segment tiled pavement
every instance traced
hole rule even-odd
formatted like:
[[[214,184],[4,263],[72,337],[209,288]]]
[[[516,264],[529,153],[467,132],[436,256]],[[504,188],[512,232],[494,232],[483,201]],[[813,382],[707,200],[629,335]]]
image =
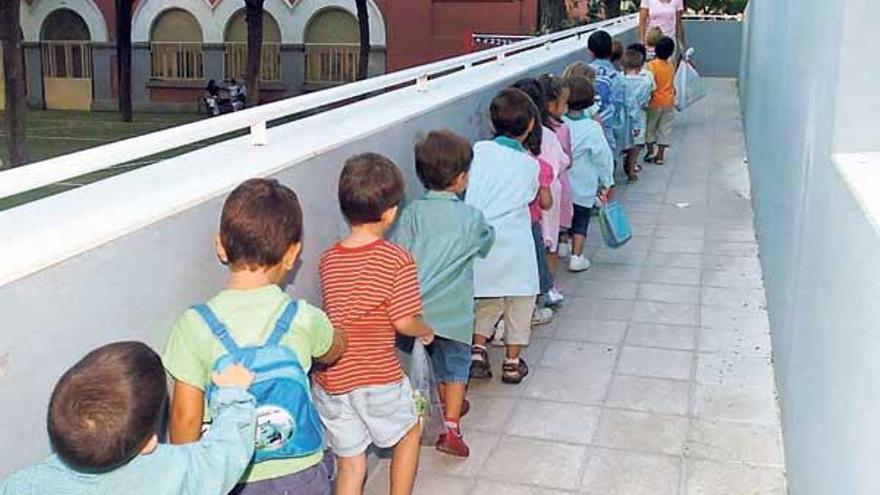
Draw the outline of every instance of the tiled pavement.
[[[734,80],[708,80],[709,97],[678,118],[674,145],[664,167],[647,166],[637,185],[620,187],[620,197],[629,215],[636,236],[627,246],[614,251],[598,245],[598,232],[591,232],[590,257],[595,265],[584,274],[559,274],[568,299],[553,324],[537,329],[526,355],[532,374],[519,386],[504,385],[499,380],[472,383],[468,394],[473,406],[462,427],[473,452],[468,460],[458,460],[424,448],[415,493],[419,495],[557,495],[565,493],[604,495],[783,495],[785,491],[780,433],[770,353],[770,338],[752,217]],[[372,470],[366,492],[370,494],[387,494],[387,460]],[[496,348],[493,363],[498,369],[502,358]]]

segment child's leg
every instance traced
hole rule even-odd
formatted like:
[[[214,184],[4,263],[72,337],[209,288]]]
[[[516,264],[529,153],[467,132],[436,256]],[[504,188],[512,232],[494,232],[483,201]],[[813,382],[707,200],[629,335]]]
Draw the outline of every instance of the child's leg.
[[[495,330],[495,326],[503,311],[503,298],[477,298],[475,302],[475,326],[474,343],[471,355],[470,372],[470,378],[481,379],[492,378],[492,373],[486,348],[486,343],[492,336]]]
[[[390,495],[410,495],[412,491],[414,481],[416,474],[418,463],[420,447],[421,427],[417,422],[409,431],[393,448],[392,459],[390,469]]]
[[[572,254],[578,256],[582,256],[586,236],[588,229],[591,212],[591,208],[575,204],[574,209],[575,213],[573,218],[571,231],[572,239]]]
[[[625,164],[624,168],[628,179],[631,180],[635,180],[636,176],[636,161],[638,153],[638,148],[634,146],[626,150]]]
[[[555,277],[558,264],[558,258],[556,252],[551,252],[548,248],[546,251],[546,258],[548,266],[550,271],[551,281],[555,287]]]
[[[337,474],[334,493],[336,495],[361,495],[366,475],[366,455],[363,453],[353,457],[337,457]]]
[[[657,135],[658,150],[656,159],[655,161],[659,164],[663,164],[665,159],[665,153],[670,143],[670,139],[674,120],[674,108],[665,108],[660,111],[658,119],[656,136]]]
[[[513,296],[504,298],[504,313],[506,333],[506,357],[503,369],[502,381],[515,384],[520,383],[524,377],[528,375],[529,371],[528,367],[521,356],[522,347],[529,344],[531,333],[531,317],[535,304],[535,298],[530,296]]]

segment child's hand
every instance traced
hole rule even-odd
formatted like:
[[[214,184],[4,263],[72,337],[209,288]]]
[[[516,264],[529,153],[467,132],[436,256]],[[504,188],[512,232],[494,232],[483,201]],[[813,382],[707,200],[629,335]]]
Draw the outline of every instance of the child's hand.
[[[424,335],[420,337],[420,340],[424,346],[427,346],[432,344],[435,339],[435,336],[432,330],[430,334]]]
[[[244,367],[237,364],[227,366],[222,372],[212,372],[212,381],[219,387],[227,387],[238,388],[244,390],[248,389],[254,379],[254,374]]]

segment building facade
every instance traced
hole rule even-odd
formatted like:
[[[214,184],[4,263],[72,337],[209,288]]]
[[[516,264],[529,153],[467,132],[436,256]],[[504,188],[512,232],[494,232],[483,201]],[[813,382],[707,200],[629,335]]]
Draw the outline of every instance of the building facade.
[[[246,27],[242,0],[133,0],[132,102],[137,110],[194,111],[199,107],[208,80],[242,79],[246,57]],[[115,21],[114,0],[22,0],[21,26],[24,36],[28,104],[33,108],[85,110],[112,110],[116,108],[116,84]],[[266,0],[265,7],[261,89],[263,100],[270,101],[351,81],[356,77],[359,51],[355,0]],[[376,75],[467,52],[472,32],[522,34],[532,32],[536,22],[536,0],[368,0],[371,49],[369,75]]]

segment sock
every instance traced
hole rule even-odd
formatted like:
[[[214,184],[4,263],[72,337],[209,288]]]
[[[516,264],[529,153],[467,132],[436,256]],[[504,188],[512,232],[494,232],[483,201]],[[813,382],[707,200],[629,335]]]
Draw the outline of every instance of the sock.
[[[474,344],[473,347],[478,349],[487,350],[487,349],[485,345]]]
[[[460,428],[459,420],[455,420],[447,418],[444,421],[445,425],[447,429],[452,429],[458,431]]]
[[[518,356],[517,358],[505,358],[505,364],[518,364],[520,360]]]

